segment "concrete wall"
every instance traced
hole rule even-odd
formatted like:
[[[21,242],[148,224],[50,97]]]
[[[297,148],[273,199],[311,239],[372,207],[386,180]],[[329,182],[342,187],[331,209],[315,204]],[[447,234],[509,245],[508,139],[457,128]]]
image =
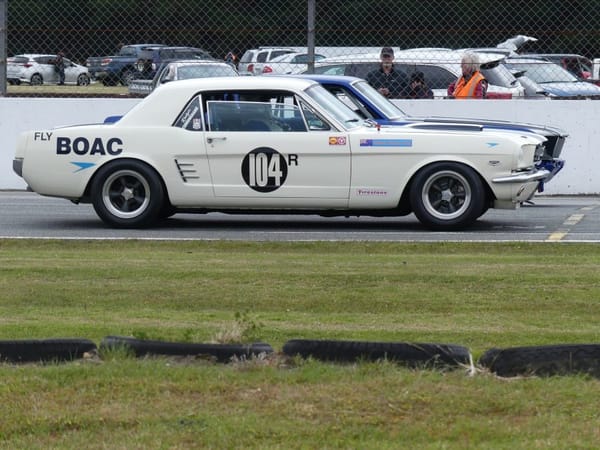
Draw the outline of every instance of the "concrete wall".
[[[600,101],[587,100],[573,101],[529,100],[448,101],[442,100],[397,100],[397,104],[408,114],[422,116],[443,116],[497,119],[548,125],[565,129],[570,135],[561,155],[567,161],[564,169],[546,188],[545,193],[551,195],[600,194],[600,177],[594,173],[600,169],[600,155],[598,148],[600,129],[596,122],[600,117]],[[67,99],[45,98],[0,98],[0,189],[23,189],[27,185],[12,172],[12,161],[17,137],[20,132],[33,129],[42,129],[65,125],[102,122],[106,116],[123,114],[140,100],[134,99]]]

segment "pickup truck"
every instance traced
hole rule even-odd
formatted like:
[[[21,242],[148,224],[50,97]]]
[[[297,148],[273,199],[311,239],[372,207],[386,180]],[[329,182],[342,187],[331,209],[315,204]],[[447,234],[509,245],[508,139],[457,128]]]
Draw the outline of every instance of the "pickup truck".
[[[108,86],[112,86],[120,83],[125,86],[129,85],[130,81],[136,77],[136,65],[141,58],[147,54],[147,49],[151,48],[166,47],[164,44],[136,44],[132,45],[124,45],[120,50],[118,54],[113,56],[89,57],[86,61],[86,65],[92,79],[99,81]]]

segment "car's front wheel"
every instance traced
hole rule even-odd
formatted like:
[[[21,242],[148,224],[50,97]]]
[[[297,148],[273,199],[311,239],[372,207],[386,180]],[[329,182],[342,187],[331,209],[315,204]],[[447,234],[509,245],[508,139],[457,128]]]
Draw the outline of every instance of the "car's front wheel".
[[[159,218],[165,197],[164,189],[161,181],[156,173],[152,168],[141,162],[132,160],[110,162],[101,168],[95,176],[91,186],[92,203],[97,214],[105,223],[117,228],[138,228],[150,226]]]
[[[85,74],[80,74],[77,79],[77,85],[80,86],[86,86],[90,84],[90,78],[87,74],[83,73]]]
[[[411,205],[414,213],[421,222],[430,229],[439,230],[453,230],[463,228],[472,224],[484,212],[486,192],[479,176],[473,169],[458,163],[447,162],[445,163],[435,163],[422,169],[416,174],[411,187],[410,196]]]

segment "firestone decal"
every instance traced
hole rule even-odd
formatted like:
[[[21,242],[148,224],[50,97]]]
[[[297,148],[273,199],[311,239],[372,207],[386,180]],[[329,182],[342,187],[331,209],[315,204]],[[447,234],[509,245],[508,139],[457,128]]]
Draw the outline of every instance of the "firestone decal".
[[[247,185],[252,189],[258,192],[271,192],[276,190],[284,184],[287,178],[288,172],[288,166],[293,165],[298,166],[298,155],[294,154],[289,154],[287,160],[282,154],[271,148],[265,147],[261,147],[253,150],[244,157],[241,168],[242,176]]]

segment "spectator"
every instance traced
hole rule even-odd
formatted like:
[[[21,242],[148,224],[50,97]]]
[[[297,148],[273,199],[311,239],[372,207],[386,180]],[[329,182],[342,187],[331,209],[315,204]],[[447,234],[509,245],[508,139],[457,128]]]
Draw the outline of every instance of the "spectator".
[[[434,97],[433,91],[427,86],[423,72],[418,71],[411,73],[409,88],[407,96],[408,98],[419,99],[433,99]]]
[[[65,77],[65,70],[64,53],[61,51],[59,51],[55,58],[53,62],[55,67],[55,70],[58,76],[58,85],[64,85]]]
[[[487,89],[487,81],[479,70],[480,66],[476,53],[466,53],[461,60],[462,75],[454,82],[449,85],[447,92],[450,98],[464,99],[471,98],[485,98]]]
[[[385,47],[381,51],[380,56],[381,62],[379,68],[368,73],[366,79],[368,83],[381,93],[384,97],[391,98],[400,98],[406,95],[408,84],[408,79],[405,73],[401,71],[396,71],[393,64],[394,58],[393,48]]]
[[[237,69],[237,55],[232,51],[231,51],[227,53],[224,59],[226,63],[230,64],[232,66]]]

